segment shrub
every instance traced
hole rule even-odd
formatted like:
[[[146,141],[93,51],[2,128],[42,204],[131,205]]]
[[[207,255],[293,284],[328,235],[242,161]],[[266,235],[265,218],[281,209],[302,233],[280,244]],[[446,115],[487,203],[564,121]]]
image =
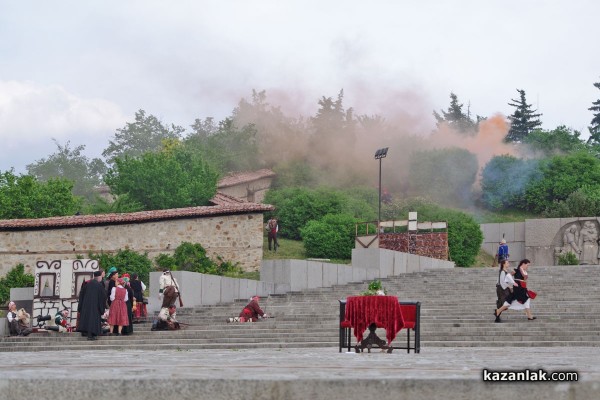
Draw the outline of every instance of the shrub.
[[[302,237],[308,258],[309,257],[343,259],[351,259],[351,252],[354,247],[354,226],[356,221],[351,215],[345,214],[329,214],[319,220],[309,221],[301,231]]]
[[[560,254],[558,258],[558,264],[561,265],[579,265],[579,260],[577,256],[572,252],[568,252],[564,254]]]
[[[524,208],[524,194],[528,184],[539,178],[538,162],[535,160],[523,160],[509,155],[495,156],[487,163],[482,172],[481,186],[482,188],[482,195],[481,199],[483,203],[488,209],[495,210],[501,210],[507,208]]]
[[[265,202],[276,206],[279,225],[279,235],[282,237],[296,240],[300,240],[301,236],[300,230],[311,220],[317,220],[328,214],[338,214],[342,212],[347,198],[337,191],[328,189],[323,189],[313,190],[302,188],[289,188],[278,190],[269,190],[266,195]]]
[[[151,259],[149,258],[147,253],[141,254],[128,249],[124,250],[120,250],[115,254],[110,254],[102,252],[97,254],[89,253],[89,258],[92,259],[98,260],[100,267],[106,271],[112,266],[115,266],[118,270],[120,275],[126,272],[130,274],[137,273],[139,277],[139,279],[146,283],[149,283],[149,273],[154,270]]]
[[[19,264],[9,271],[6,276],[0,279],[0,304],[6,304],[10,299],[10,288],[34,287],[35,278],[32,274],[24,273],[24,264]]]
[[[596,187],[600,185],[600,160],[585,151],[564,156],[555,156],[549,159],[542,160],[540,163],[540,171],[541,177],[528,184],[525,193],[525,204],[520,207],[523,209],[528,209],[540,214],[546,209],[551,207],[555,201],[564,201],[574,192],[583,187],[587,186]]]
[[[559,218],[600,215],[600,187],[586,185],[569,195],[565,201],[554,201],[543,213],[544,216],[550,218]]]
[[[244,273],[237,263],[233,263],[229,261],[225,261],[221,256],[217,256],[217,262],[213,261],[206,255],[206,251],[201,244],[196,243],[182,242],[175,250],[173,256],[165,254],[161,254],[155,258],[155,261],[160,268],[166,268],[176,270],[195,272],[208,274],[235,277]]]

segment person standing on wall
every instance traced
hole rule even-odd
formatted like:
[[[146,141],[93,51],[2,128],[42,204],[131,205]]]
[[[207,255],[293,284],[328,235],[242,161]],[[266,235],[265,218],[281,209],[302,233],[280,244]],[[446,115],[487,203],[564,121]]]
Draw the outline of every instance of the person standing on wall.
[[[278,242],[277,238],[278,232],[278,222],[276,217],[273,217],[267,221],[267,225],[266,227],[268,234],[268,248],[270,252],[273,244],[273,251],[277,252]]]
[[[502,265],[502,261],[510,259],[509,258],[509,249],[506,240],[503,238],[500,242],[500,243],[497,254],[499,264]]]
[[[162,302],[161,308],[167,308],[170,306],[175,304],[175,302],[179,296],[179,287],[175,279],[172,275],[169,269],[163,269],[163,273],[159,279],[159,294],[158,298],[163,301]]]

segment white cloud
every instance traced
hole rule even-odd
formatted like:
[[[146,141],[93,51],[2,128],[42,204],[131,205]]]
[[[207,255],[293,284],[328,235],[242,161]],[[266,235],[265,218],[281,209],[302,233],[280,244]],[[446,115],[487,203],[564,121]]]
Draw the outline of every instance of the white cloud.
[[[116,128],[123,127],[126,119],[116,104],[103,99],[83,98],[69,92],[59,85],[42,85],[29,81],[16,81],[0,81],[0,135],[3,145],[0,149],[0,170],[6,170],[12,167],[19,167],[51,154],[56,150],[51,140],[53,138],[62,143],[69,141],[75,146],[85,144],[87,148],[97,146],[107,145]],[[95,156],[99,155],[98,148],[91,149]],[[15,162],[18,153],[19,161]]]

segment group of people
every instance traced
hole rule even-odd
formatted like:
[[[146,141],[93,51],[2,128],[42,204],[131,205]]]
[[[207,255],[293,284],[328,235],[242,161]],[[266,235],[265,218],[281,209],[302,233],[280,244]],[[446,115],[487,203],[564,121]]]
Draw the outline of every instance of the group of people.
[[[510,269],[510,264],[508,259],[501,259],[497,287],[497,307],[494,311],[495,321],[497,323],[501,322],[501,314],[508,309],[515,310],[524,310],[529,321],[537,319],[531,314],[531,299],[534,298],[532,292],[527,289],[528,269],[530,264],[530,260],[524,259],[520,261],[518,267],[513,270]]]
[[[126,273],[120,277],[116,267],[111,267],[108,271],[108,278],[105,279],[106,274],[104,270],[94,271],[94,278],[84,282],[79,293],[77,329],[90,340],[97,340],[97,337],[103,334],[114,335],[128,335],[133,333],[133,323],[138,322],[147,317],[147,310],[143,295],[146,288],[144,283],[138,279],[137,273],[130,275]]]

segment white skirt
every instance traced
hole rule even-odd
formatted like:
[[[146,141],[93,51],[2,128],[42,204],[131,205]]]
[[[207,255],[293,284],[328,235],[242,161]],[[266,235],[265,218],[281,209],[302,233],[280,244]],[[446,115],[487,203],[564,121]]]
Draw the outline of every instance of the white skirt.
[[[529,309],[530,307],[530,300],[529,297],[525,303],[521,303],[516,300],[513,300],[512,303],[504,302],[504,305],[509,306],[508,309],[513,310],[522,310]]]

